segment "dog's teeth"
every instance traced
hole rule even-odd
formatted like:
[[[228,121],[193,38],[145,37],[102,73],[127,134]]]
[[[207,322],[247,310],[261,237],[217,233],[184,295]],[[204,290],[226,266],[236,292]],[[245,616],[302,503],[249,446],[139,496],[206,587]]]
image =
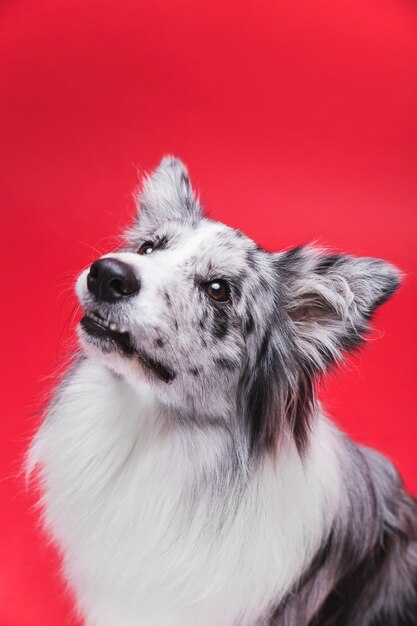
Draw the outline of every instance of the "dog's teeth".
[[[92,312],[88,314],[92,319],[100,324],[100,325],[105,327],[114,332],[124,333],[128,332],[126,328],[122,326],[118,326],[118,324],[109,320],[107,320]]]

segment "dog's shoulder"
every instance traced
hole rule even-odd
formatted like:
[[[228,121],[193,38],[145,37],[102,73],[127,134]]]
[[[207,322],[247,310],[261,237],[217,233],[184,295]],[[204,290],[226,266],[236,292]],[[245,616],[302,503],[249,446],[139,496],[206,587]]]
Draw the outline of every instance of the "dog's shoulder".
[[[373,450],[346,440],[346,453],[349,459],[344,480],[344,495],[338,515],[328,536],[319,549],[311,563],[287,598],[277,609],[271,622],[271,626],[284,626],[295,624],[305,624],[309,626],[417,626],[417,501],[405,491],[401,478],[393,465],[385,456]]]

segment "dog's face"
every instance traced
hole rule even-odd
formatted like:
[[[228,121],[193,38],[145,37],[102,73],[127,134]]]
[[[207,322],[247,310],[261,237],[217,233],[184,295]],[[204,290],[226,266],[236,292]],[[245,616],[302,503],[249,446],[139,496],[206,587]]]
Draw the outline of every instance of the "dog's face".
[[[165,403],[201,417],[202,406],[207,417],[225,413],[249,348],[247,339],[253,325],[253,309],[259,287],[256,273],[248,264],[248,257],[259,255],[254,243],[226,226],[204,219],[183,222],[169,221],[130,234],[128,246],[123,251],[103,257],[79,277],[77,291],[87,317],[81,323],[81,339],[89,354],[99,358],[120,373],[130,372],[130,380],[145,380]]]
[[[278,254],[268,254],[240,232],[205,218],[191,187],[186,169],[179,160],[167,157],[145,182],[139,198],[139,214],[135,226],[129,231],[123,251],[103,256],[79,276],[76,291],[85,313],[79,332],[81,343],[87,354],[154,395],[161,404],[187,423],[210,423],[218,421],[228,428],[233,426],[247,432],[251,447],[270,446],[285,420],[290,425],[300,446],[304,445],[308,428],[308,417],[313,399],[313,379],[315,374],[337,359],[343,350],[355,347],[359,342],[371,313],[397,286],[398,278],[394,268],[380,261],[322,254],[311,248],[301,248]]]

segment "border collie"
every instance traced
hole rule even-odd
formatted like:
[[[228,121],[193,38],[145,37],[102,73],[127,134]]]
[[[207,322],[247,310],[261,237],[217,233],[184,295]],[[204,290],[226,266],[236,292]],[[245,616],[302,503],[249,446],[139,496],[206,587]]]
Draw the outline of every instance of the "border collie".
[[[85,315],[77,328],[82,352],[60,385],[33,443],[28,456],[28,472],[39,476],[45,525],[61,552],[65,577],[75,596],[78,609],[87,626],[412,626],[417,624],[417,507],[391,463],[379,453],[352,442],[327,418],[314,393],[316,379],[364,340],[373,311],[393,294],[399,283],[399,272],[385,261],[330,253],[308,245],[277,253],[266,252],[240,232],[205,217],[182,162],[167,156],[144,182],[138,196],[138,214],[119,251],[102,256],[78,277],[75,289]]]

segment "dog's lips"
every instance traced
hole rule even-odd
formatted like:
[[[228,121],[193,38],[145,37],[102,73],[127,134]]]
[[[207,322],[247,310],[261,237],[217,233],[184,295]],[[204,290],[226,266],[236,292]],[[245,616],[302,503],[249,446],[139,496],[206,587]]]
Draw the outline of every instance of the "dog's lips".
[[[158,361],[154,360],[146,354],[136,349],[131,340],[130,333],[123,328],[112,322],[105,320],[97,314],[90,313],[81,319],[80,324],[85,333],[89,336],[104,342],[114,344],[124,354],[131,357],[137,357],[144,366],[155,374],[160,379],[166,383],[172,382],[175,377],[175,373],[169,368]]]
[[[87,315],[82,318],[80,323],[83,329],[88,335],[101,339],[114,342],[125,354],[132,355],[134,351],[133,346],[131,342],[129,332],[116,330],[115,325],[100,319],[95,315]]]

